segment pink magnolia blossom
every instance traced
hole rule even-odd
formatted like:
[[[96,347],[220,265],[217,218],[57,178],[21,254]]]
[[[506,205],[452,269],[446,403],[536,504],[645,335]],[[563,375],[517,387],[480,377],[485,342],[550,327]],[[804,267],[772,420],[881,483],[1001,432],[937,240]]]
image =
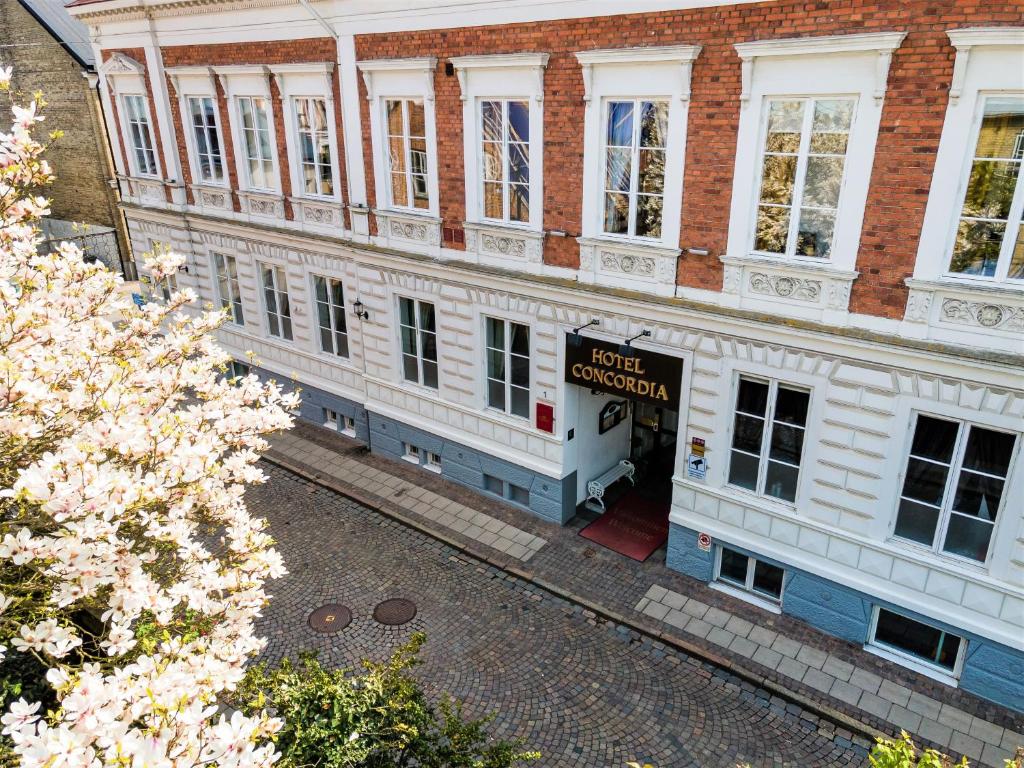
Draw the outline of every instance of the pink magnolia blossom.
[[[245,664],[265,647],[253,627],[268,598],[264,583],[286,572],[262,521],[249,515],[244,500],[244,486],[265,481],[257,463],[267,434],[290,427],[299,398],[253,376],[229,383],[223,370],[230,357],[211,338],[225,315],[197,309],[191,290],[178,291],[165,303],[151,302],[140,308],[126,298],[120,276],[84,261],[77,247],[64,243],[54,253],[38,254],[35,223],[49,205],[36,191],[51,178],[32,131],[42,118],[34,104],[14,108],[10,132],[0,134],[0,461],[9,479],[0,491],[0,659],[9,647],[42,659],[60,705],[56,713],[40,714],[39,702],[16,701],[0,719],[23,766],[244,766],[269,767],[278,759],[271,739],[281,724],[270,716],[221,715],[224,700],[241,680]],[[144,266],[156,281],[176,271],[182,257],[160,250]],[[104,623],[98,638],[88,637],[71,618],[88,610]],[[0,91],[7,87],[11,72],[0,69]]]

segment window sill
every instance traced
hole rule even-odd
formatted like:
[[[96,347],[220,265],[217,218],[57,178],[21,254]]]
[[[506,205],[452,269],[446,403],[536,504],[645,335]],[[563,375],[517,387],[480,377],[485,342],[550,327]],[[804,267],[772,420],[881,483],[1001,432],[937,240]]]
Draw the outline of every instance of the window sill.
[[[371,210],[378,222],[378,236],[384,246],[399,249],[410,249],[422,251],[439,251],[441,239],[441,219],[429,211],[416,212],[416,211],[385,208]]]
[[[337,432],[344,436],[355,439],[357,435],[354,429],[342,429]]]
[[[236,192],[241,202],[242,212],[254,218],[284,220],[284,196],[274,191],[245,190]]]
[[[677,267],[681,250],[677,248],[668,248],[659,243],[604,237],[579,237],[580,253],[579,282],[617,287],[625,287],[662,296],[673,296],[675,292]]]
[[[416,466],[420,466],[420,461],[418,457],[408,455],[404,455],[400,458],[405,461]]]
[[[864,650],[872,654],[912,670],[929,678],[955,688],[959,686],[958,679],[955,675],[895,650],[872,643],[864,644]]]
[[[434,466],[426,464],[421,467],[427,471],[437,474],[441,474],[441,466]]]
[[[988,575],[987,561],[981,562],[948,554],[907,539],[892,535],[887,539],[886,543],[893,548],[912,553],[918,557],[940,562],[957,569],[969,570],[981,575]]]
[[[305,229],[318,230],[327,230],[331,233],[337,235],[339,231],[344,229],[341,201],[336,198],[291,196],[289,200],[293,207],[296,221]]]
[[[220,211],[233,212],[232,198],[230,189],[226,186],[203,183],[204,184],[194,184],[190,187],[193,197],[193,206],[203,211]]]
[[[840,268],[830,263],[809,262],[805,260],[749,254],[741,256],[722,255],[720,259],[724,266],[723,285],[723,303],[741,308],[778,311],[779,304],[786,306],[790,315],[842,324],[848,311],[851,287],[860,272]]]
[[[713,581],[708,584],[709,588],[714,589],[730,596],[748,603],[774,614],[782,614],[781,605],[761,596],[719,581]]]
[[[1019,351],[1019,337],[1024,328],[1024,284],[990,283],[950,277],[934,280],[907,279],[905,283],[910,290],[904,318],[905,323],[911,324],[908,335],[932,337],[943,340],[954,340],[958,334],[970,334],[962,340],[975,345],[980,338],[989,341],[994,348],[1006,347],[1011,351]],[[978,331],[984,332],[985,336],[979,336]]]
[[[731,494],[735,498],[741,500],[745,499],[747,504],[756,504],[764,508],[770,508],[774,510],[793,515],[797,512],[797,503],[788,501],[771,496],[756,493],[740,486],[734,486],[727,483],[722,488],[723,492]]]
[[[466,252],[476,256],[480,263],[487,263],[501,267],[526,268],[532,271],[539,271],[542,265],[542,260],[544,233],[524,226],[510,224],[503,222],[476,222],[464,221],[463,225],[466,235]]]

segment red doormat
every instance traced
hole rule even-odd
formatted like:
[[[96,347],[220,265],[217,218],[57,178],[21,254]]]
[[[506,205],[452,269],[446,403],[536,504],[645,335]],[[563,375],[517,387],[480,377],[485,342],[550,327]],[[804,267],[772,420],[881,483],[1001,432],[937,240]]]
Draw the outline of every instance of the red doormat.
[[[669,527],[668,517],[670,502],[657,502],[644,498],[634,489],[621,497],[611,508],[595,521],[581,530],[579,535],[616,552],[640,562],[644,561],[667,540]]]

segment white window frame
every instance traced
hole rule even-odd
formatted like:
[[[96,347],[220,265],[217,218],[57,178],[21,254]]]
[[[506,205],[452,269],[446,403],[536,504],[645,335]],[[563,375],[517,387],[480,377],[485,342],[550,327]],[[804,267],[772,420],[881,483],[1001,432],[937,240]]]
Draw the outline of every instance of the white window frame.
[[[271,262],[257,262],[257,276],[260,299],[264,312],[263,320],[265,324],[267,336],[283,341],[294,341],[294,318],[291,311],[292,303],[287,284],[287,271],[285,267]],[[267,288],[264,282],[264,270],[269,270],[271,277],[275,306],[273,312],[267,302],[266,293]],[[274,333],[271,328],[270,319],[271,315],[276,316],[279,333]],[[285,297],[288,308],[287,315],[281,311],[281,296]],[[290,335],[285,335],[283,320],[287,316]]]
[[[543,219],[543,122],[544,72],[548,59],[546,52],[455,57],[451,59],[460,83],[463,105],[463,118],[466,213],[468,221],[493,227],[541,232]],[[529,104],[529,177],[529,222],[487,219],[483,215],[483,167],[481,125],[481,103],[490,101],[521,100]]]
[[[242,191],[276,195],[280,193],[280,166],[277,149],[277,130],[275,116],[275,105],[270,88],[271,73],[267,67],[256,65],[229,65],[213,67],[223,89],[228,109],[235,163],[239,187]],[[272,172],[267,185],[262,187],[254,184],[249,172],[240,100],[264,98],[267,108],[267,114],[271,151]]]
[[[715,547],[715,553],[713,571],[713,579],[709,587],[721,591],[772,613],[781,614],[781,606],[785,592],[786,570],[783,566],[778,566],[751,555],[746,555],[748,563],[745,585],[741,587],[733,582],[723,579],[721,575],[721,570],[723,550],[727,548],[741,555],[745,554],[731,546],[721,544]],[[755,563],[759,560],[768,565],[779,568],[783,571],[782,587],[778,599],[764,593],[754,590],[753,585]]]
[[[794,383],[763,375],[743,372],[736,373],[732,390],[726,448],[728,459],[724,468],[724,482],[727,488],[742,493],[756,496],[769,502],[794,508],[799,505],[805,473],[803,465],[804,452],[808,444],[813,405],[813,388],[807,385]],[[804,435],[800,464],[796,465],[797,475],[795,499],[791,501],[765,493],[764,488],[767,477],[772,430],[775,424],[775,408],[779,386],[794,391],[806,392],[808,399],[806,418],[802,428]],[[758,475],[756,489],[752,490],[728,482],[733,449],[733,443],[740,385],[742,379],[767,384],[769,389],[765,413],[763,419],[765,423],[758,460]],[[770,460],[791,467],[795,465],[776,459]],[[786,422],[778,422],[786,426],[801,428]],[[754,455],[746,451],[738,451],[748,456]],[[755,418],[756,414],[747,414]]]
[[[184,136],[192,187],[230,188],[229,159],[227,155],[224,142],[215,72],[212,68],[205,66],[182,66],[166,68],[165,72],[170,79],[178,104],[179,124]],[[214,118],[218,140],[223,178],[218,180],[201,178],[200,170],[199,153],[191,111],[191,99],[211,98],[214,104]],[[196,199],[195,204],[199,206],[200,200]]]
[[[930,678],[951,686],[955,688],[959,686],[959,679],[963,669],[969,638],[963,635],[954,635],[961,638],[954,667],[952,671],[896,647],[875,640],[880,611],[883,609],[908,619],[944,632],[940,627],[912,617],[903,612],[885,606],[873,605],[868,631],[868,639],[864,646],[866,651],[913,670]]]
[[[583,198],[582,237],[614,242],[644,244],[677,249],[679,241],[692,66],[702,47],[695,45],[672,46],[584,51],[575,54],[581,68],[585,91]],[[666,148],[665,175],[662,205],[662,230],[659,238],[642,237],[604,232],[605,152],[608,104],[613,101],[667,101],[669,109]],[[634,118],[634,132],[638,131],[638,121]]]
[[[756,177],[758,190],[754,199],[748,248],[749,252],[766,258],[794,261],[805,261],[810,264],[828,264],[832,257],[803,256],[795,253],[799,232],[799,225],[803,207],[804,187],[810,154],[810,145],[815,105],[821,101],[853,101],[853,120],[856,119],[859,98],[855,95],[843,94],[818,94],[811,96],[766,96],[762,104]],[[784,101],[797,101],[804,104],[800,143],[796,155],[796,167],[791,201],[789,207],[789,220],[786,244],[782,254],[756,249],[756,225],[761,204],[760,191],[765,160],[768,153],[766,144],[771,103]],[[849,167],[850,138],[853,133],[853,122],[851,122],[840,185],[840,192],[835,215],[835,228],[838,226]],[[834,229],[831,247],[835,246],[836,239]]]
[[[243,378],[251,373],[251,365],[233,359],[228,362],[229,376],[233,378]]]
[[[440,363],[441,353],[438,330],[438,314],[437,302],[433,300],[426,300],[415,296],[405,295],[398,295],[395,304],[397,335],[397,368],[398,380],[404,384],[411,384],[429,392],[438,393],[441,387],[441,367]],[[416,344],[417,380],[407,379],[405,373],[404,361],[405,353],[402,340],[402,328],[413,328],[415,334]],[[434,362],[437,369],[437,387],[425,383],[424,371],[423,336],[426,332],[434,335],[434,342],[437,358]],[[424,331],[421,326],[421,304],[428,304],[433,308],[435,331]],[[414,327],[403,324],[401,314],[401,303],[404,299],[413,303]]]
[[[153,128],[153,120],[148,97],[145,93],[133,93],[127,92],[120,95],[120,101],[123,119],[122,124],[125,137],[125,146],[128,147],[129,164],[134,175],[145,178],[159,178],[161,173],[155,134]],[[132,110],[128,105],[130,99],[137,99],[141,101],[142,107],[145,112],[146,130],[149,136],[150,146],[148,151],[152,153],[155,172],[144,171],[139,164],[138,152],[147,150],[135,146],[131,129],[131,125],[136,123]]]
[[[376,206],[381,209],[390,209],[405,215],[438,217],[439,186],[437,168],[437,146],[434,83],[435,57],[405,59],[371,60],[356,62],[362,76],[369,106]],[[427,155],[427,182],[428,206],[424,209],[399,206],[391,199],[389,151],[386,105],[387,100],[419,100],[423,102]]]
[[[287,149],[291,180],[292,197],[313,201],[339,202],[342,198],[341,179],[338,154],[337,123],[337,106],[334,96],[333,74],[334,62],[304,63],[271,65],[269,68],[277,82],[284,110]],[[328,126],[328,138],[330,145],[333,194],[325,195],[306,193],[301,167],[301,152],[298,128],[298,116],[295,106],[297,98],[324,99]]]
[[[237,125],[239,146],[246,189],[251,191],[272,192],[277,189],[277,162],[275,148],[274,118],[271,100],[261,95],[241,95],[233,97],[237,115]],[[267,126],[266,132],[268,144],[271,149],[269,157],[263,157],[262,146],[260,139],[261,130],[256,125],[250,130],[245,124],[243,104],[248,104],[251,113],[255,116],[258,110],[256,103],[258,99],[263,100]],[[257,183],[252,174],[251,163],[254,159],[262,166],[269,162],[270,168],[269,173],[261,170],[263,184]],[[255,157],[250,153],[248,137],[254,134],[257,153]]]
[[[183,100],[186,111],[182,114],[187,120],[186,131],[190,139],[190,161],[194,183],[211,186],[229,186],[229,179],[228,158],[226,157],[220,118],[218,97],[214,94],[188,94]],[[193,102],[197,100],[203,102],[210,100],[213,106],[213,133],[218,143],[216,156],[219,161],[221,172],[220,178],[207,178],[202,175],[202,153],[200,152],[197,132],[201,130],[206,134],[207,141],[209,147],[210,125],[197,126],[192,112]],[[212,166],[213,152],[208,152]]]
[[[340,432],[341,430],[341,421],[342,417],[340,413],[332,409],[324,407],[323,410],[324,422],[324,426]]]
[[[316,350],[337,360],[349,360],[351,356],[351,342],[348,324],[348,319],[345,313],[345,281],[340,278],[316,273],[310,273],[311,287],[311,299],[313,306],[313,314],[316,324]],[[323,327],[320,322],[319,307],[320,302],[317,291],[317,279],[326,281],[328,309],[332,324],[330,330],[332,348],[328,350],[323,348],[322,333]],[[333,326],[340,314],[345,330],[342,332],[346,340],[346,353],[342,354],[337,351],[335,335],[337,332]],[[343,305],[339,306],[333,302],[333,295],[331,291],[331,283],[337,283],[341,288]]]
[[[922,227],[913,280],[940,282],[950,287],[1006,289],[1012,291],[1024,291],[1024,282],[951,272],[949,268],[970,170],[981,122],[984,99],[989,96],[1024,95],[1024,72],[1019,64],[1024,52],[1024,27],[950,29],[947,34],[956,51],[952,82]],[[1019,181],[1012,216],[1021,217],[1024,195]],[[1004,256],[1001,266],[1009,263]]]
[[[904,32],[879,33],[772,40],[735,44],[741,60],[741,101],[727,252],[728,260],[759,260],[774,263],[850,272],[855,268],[891,55],[904,39]],[[765,257],[752,251],[761,173],[760,157],[763,150],[765,102],[790,97],[842,97],[856,98],[857,104],[851,127],[830,259],[773,255]],[[807,71],[814,71],[814,78],[807,78]]]
[[[483,315],[482,346],[485,356],[483,363],[483,403],[485,408],[493,412],[503,414],[512,418],[529,422],[533,411],[534,355],[534,330],[529,323],[498,316]],[[511,391],[513,387],[511,380],[511,367],[512,359],[510,329],[510,325],[517,325],[527,329],[529,341],[529,353],[527,357],[529,380],[527,391],[527,412],[524,416],[511,412]],[[489,381],[499,381],[490,377],[488,354],[492,348],[487,344],[487,325],[489,321],[502,322],[505,345],[503,350],[505,370],[504,387],[505,408],[498,408],[490,404],[489,391]],[[524,389],[516,385],[515,389]]]
[[[423,451],[423,467],[429,471],[440,474],[442,470],[441,460],[442,459],[440,455],[432,451]]]
[[[402,459],[408,462],[420,466],[422,457],[422,450],[417,446],[407,442],[403,442],[403,452]]]
[[[211,266],[212,270],[215,296],[217,297],[219,308],[229,310],[228,321],[240,327],[245,327],[244,317],[245,313],[241,295],[237,260],[235,256],[226,253],[212,252],[211,257]],[[226,297],[222,294],[221,287],[222,281],[228,285],[228,291],[234,295]],[[218,257],[223,259],[226,272],[223,276],[218,266]],[[234,265],[234,278],[230,274],[229,263]],[[236,314],[236,305],[238,309],[239,318]]]
[[[1020,452],[1024,436],[1019,432],[951,415],[937,414],[915,409],[911,415],[907,437],[895,490],[895,503],[889,530],[891,541],[970,568],[987,568],[992,562],[997,546],[997,532],[1004,517],[1008,497],[1015,493],[1014,478],[1016,459]],[[999,507],[995,512],[985,560],[981,561],[946,551],[942,547],[946,540],[956,489],[962,467],[962,462],[970,431],[973,427],[1012,435],[1015,439],[1008,466]],[[895,532],[904,485],[919,416],[957,423],[957,435],[952,454],[935,529],[931,545],[900,537]],[[930,463],[939,463],[923,457],[914,457]],[[976,474],[983,474],[987,477],[996,477],[972,470],[967,470]]]

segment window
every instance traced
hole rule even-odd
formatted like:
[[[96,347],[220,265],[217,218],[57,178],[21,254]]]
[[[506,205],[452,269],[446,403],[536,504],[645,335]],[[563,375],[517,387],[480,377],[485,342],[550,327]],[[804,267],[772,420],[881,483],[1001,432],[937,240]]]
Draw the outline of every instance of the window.
[[[320,344],[322,351],[344,357],[349,355],[343,288],[342,283],[338,280],[314,275],[314,288],[319,328]]]
[[[529,222],[530,149],[529,136],[530,106],[528,101],[487,100],[480,102],[482,195],[482,214],[485,218],[513,222]]]
[[[659,239],[661,237],[663,204],[665,189],[665,164],[669,107],[667,101],[607,101],[607,111],[604,154],[604,233]]]
[[[249,375],[251,371],[250,366],[235,360],[233,360],[228,363],[228,371],[230,379],[238,379],[243,378]]]
[[[323,411],[324,426],[326,426],[339,431],[342,429],[342,418],[339,413],[331,409],[324,408]]]
[[[270,129],[269,108],[267,99],[262,97],[243,96],[238,98],[238,105],[241,122],[244,154],[246,162],[246,172],[250,189],[270,190],[275,187],[272,143]]]
[[[966,643],[963,638],[940,629],[883,608],[877,608],[875,617],[874,628],[869,643],[902,654],[948,673],[956,674]]]
[[[530,327],[509,321],[492,318],[486,318],[487,387],[487,406],[529,419],[530,407]]]
[[[424,466],[429,470],[440,473],[441,469],[441,456],[438,454],[433,452],[427,451],[425,455],[425,461]]]
[[[212,97],[190,97],[188,101],[195,144],[194,148],[200,181],[220,183],[224,181],[224,173],[216,115],[217,109],[216,100]]]
[[[436,331],[434,305],[430,303],[406,298],[400,298],[400,325],[403,373],[405,379],[434,389],[438,389],[438,373]]]
[[[165,302],[169,301],[174,293],[177,292],[178,288],[176,275],[172,274],[168,274],[163,278],[156,282],[155,287]]]
[[[728,481],[732,485],[789,502],[795,502],[809,399],[809,392],[776,383],[741,377],[737,396]]]
[[[754,251],[787,256],[800,256],[827,259],[831,253],[848,144],[856,102],[852,99],[819,98],[815,99],[773,99],[768,101],[754,242]]]
[[[784,577],[783,569],[723,546],[719,550],[719,555],[717,579],[723,583],[767,599],[773,602],[780,602],[782,593]]]
[[[918,415],[901,492],[894,534],[898,537],[923,544],[937,551],[981,562],[985,561],[1002,498],[1016,439],[1015,435],[964,423]]]
[[[278,266],[261,265],[262,282],[269,333],[274,336],[288,340],[292,340],[292,333],[290,307],[287,289],[286,275],[283,268]]]
[[[483,478],[484,490],[514,503],[525,507],[529,507],[530,499],[530,494],[529,489],[522,487],[488,474],[484,474]]]
[[[157,169],[153,141],[148,115],[147,105],[144,97],[140,95],[126,95],[123,100],[127,119],[129,138],[137,174],[148,176],[157,176]]]
[[[244,325],[244,319],[235,257],[215,253],[213,258],[216,278],[218,299],[220,308],[229,310],[229,317],[236,325]]]
[[[299,144],[299,159],[303,192],[308,195],[329,197],[334,195],[334,188],[332,164],[332,153],[326,103],[322,98],[299,97],[294,100],[296,115]]]
[[[388,169],[390,173],[391,204],[396,207],[419,209],[429,209],[429,201],[427,177],[427,157],[426,130],[423,101],[410,99],[392,100],[385,101],[388,149]]]
[[[414,445],[407,443],[403,443],[403,458],[406,460],[418,465],[420,463],[421,453],[420,448]]]
[[[1024,96],[985,98],[954,243],[949,272],[956,274],[988,278],[1018,280],[1024,279],[1024,228],[1020,225],[1024,212],[1024,178],[1021,169],[1024,146]]]

